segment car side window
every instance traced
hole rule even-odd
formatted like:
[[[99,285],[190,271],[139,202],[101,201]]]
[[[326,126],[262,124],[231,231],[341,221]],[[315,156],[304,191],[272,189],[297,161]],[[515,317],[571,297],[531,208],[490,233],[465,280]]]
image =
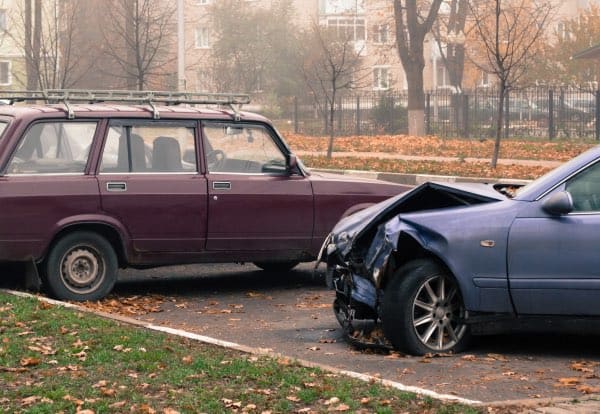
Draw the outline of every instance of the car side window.
[[[574,212],[583,212],[600,211],[600,162],[589,167],[572,178],[567,182],[565,188],[571,195],[574,207]]]
[[[194,133],[193,128],[181,126],[163,125],[137,125],[133,126],[111,126],[107,135],[102,157],[100,171],[102,173],[151,173],[166,172],[170,173],[183,172],[197,172],[197,166]]]
[[[230,123],[206,123],[203,127],[204,146],[206,162],[209,172],[237,173],[260,174],[258,173],[281,174],[286,173],[286,157],[277,145],[271,133],[264,126]]]
[[[69,173],[84,173],[97,124],[93,122],[69,122],[60,121],[56,122],[46,122],[34,124],[25,134],[7,167],[7,174],[46,174]]]

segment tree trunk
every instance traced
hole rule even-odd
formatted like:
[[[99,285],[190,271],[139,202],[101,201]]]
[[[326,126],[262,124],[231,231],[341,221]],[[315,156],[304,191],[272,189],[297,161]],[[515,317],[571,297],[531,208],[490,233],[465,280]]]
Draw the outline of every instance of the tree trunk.
[[[423,74],[424,64],[415,64],[417,65],[412,65],[407,68],[405,66],[408,88],[408,122],[409,135],[414,136],[425,136],[425,131],[424,114],[425,96],[423,88]]]
[[[502,130],[504,122],[504,105],[506,97],[506,83],[505,79],[500,81],[499,91],[498,114],[496,128],[496,134],[493,153],[491,163],[491,168],[495,169],[497,165],[498,157],[499,159],[500,146],[502,135]]]
[[[335,113],[335,93],[334,96],[332,100],[331,101],[329,111],[329,124],[330,122],[329,129],[330,135],[328,144],[327,153],[327,158],[330,159],[332,158],[333,145],[335,133],[334,129]]]

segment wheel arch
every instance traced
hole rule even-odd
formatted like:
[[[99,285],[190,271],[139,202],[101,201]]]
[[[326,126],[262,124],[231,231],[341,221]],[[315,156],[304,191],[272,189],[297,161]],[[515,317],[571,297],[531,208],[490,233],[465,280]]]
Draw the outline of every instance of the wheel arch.
[[[385,289],[388,284],[393,277],[397,270],[406,264],[412,261],[421,259],[434,261],[439,266],[448,272],[448,273],[456,282],[464,299],[464,288],[460,279],[439,253],[425,247],[422,242],[412,235],[406,232],[401,232],[398,239],[397,248],[390,257],[390,262],[386,269],[385,275],[380,286]]]
[[[55,232],[45,251],[44,257],[37,262],[43,262],[47,257],[50,251],[57,242],[62,238],[67,235],[75,232],[84,231],[95,233],[105,238],[113,248],[116,255],[120,267],[124,266],[128,263],[127,256],[128,258],[125,240],[121,231],[112,224],[100,221],[81,221],[77,222],[72,222],[61,226],[59,230]]]

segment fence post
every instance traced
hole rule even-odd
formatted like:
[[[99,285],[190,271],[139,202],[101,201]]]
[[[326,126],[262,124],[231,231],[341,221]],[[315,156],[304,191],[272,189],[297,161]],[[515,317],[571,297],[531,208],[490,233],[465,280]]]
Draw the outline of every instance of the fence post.
[[[596,90],[596,103],[595,110],[596,108],[595,115],[595,132],[596,140],[600,140],[600,90]]]
[[[555,138],[556,136],[555,126],[554,121],[554,93],[553,89],[549,89],[548,92],[548,117],[549,139],[551,140]]]
[[[469,97],[466,93],[463,96],[463,130],[464,138],[469,138],[470,133],[469,128]]]
[[[426,133],[427,135],[431,135],[431,94],[427,92],[426,97],[425,117]]]
[[[298,98],[296,95],[294,98],[294,111],[293,115],[294,119],[294,133],[298,134],[299,132],[299,125],[298,114],[299,116],[298,109]]]
[[[361,131],[360,130],[360,95],[357,95],[356,98],[356,130],[355,132],[357,136],[359,136]]]

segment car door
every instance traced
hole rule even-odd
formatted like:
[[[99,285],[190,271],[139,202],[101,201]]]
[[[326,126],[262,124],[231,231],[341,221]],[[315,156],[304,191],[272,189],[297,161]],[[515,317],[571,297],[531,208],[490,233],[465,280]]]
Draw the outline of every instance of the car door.
[[[305,251],[310,249],[313,230],[313,195],[310,181],[301,174],[288,172],[285,149],[273,131],[261,124],[205,122],[203,126],[203,139],[207,170],[209,199],[208,206],[208,221],[207,250],[240,250]]]
[[[571,213],[563,215],[551,215],[542,210],[542,204],[551,194],[532,204],[527,214],[517,218],[512,226],[509,237],[508,267],[511,292],[516,311],[521,314],[586,315],[600,315],[600,256],[599,252],[600,240],[600,163],[596,163],[568,180],[553,192],[565,190],[571,194],[574,208]]]
[[[198,172],[195,122],[165,122],[113,121],[109,127],[100,163],[98,176],[103,210],[118,220],[127,229],[134,250],[141,254],[157,252],[199,252],[205,248],[207,205],[207,187],[205,177]]]

